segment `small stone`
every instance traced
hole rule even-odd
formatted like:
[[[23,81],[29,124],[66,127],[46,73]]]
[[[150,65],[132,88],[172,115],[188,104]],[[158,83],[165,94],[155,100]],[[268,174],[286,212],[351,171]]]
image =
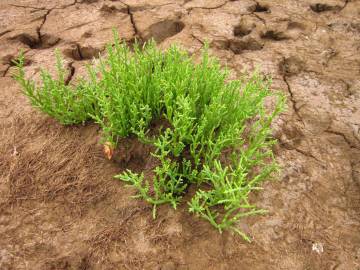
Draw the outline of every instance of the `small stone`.
[[[319,254],[323,253],[324,252],[323,245],[322,243],[314,243],[312,246],[312,251],[314,251],[318,253]]]

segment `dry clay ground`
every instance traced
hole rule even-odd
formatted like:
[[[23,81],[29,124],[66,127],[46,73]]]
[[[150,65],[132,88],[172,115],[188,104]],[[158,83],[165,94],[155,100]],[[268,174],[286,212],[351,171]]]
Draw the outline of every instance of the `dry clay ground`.
[[[121,1],[97,0],[0,0],[0,162],[0,269],[241,269],[319,269],[360,270],[360,3],[354,0],[274,0],[260,1],[193,0],[125,0]],[[192,53],[196,55],[206,39],[210,42],[212,52],[237,75],[260,65],[260,71],[273,78],[273,88],[282,90],[288,96],[288,110],[274,123],[274,135],[281,143],[274,149],[278,161],[283,167],[279,181],[265,183],[263,192],[253,196],[252,201],[269,210],[269,214],[242,220],[239,226],[253,238],[252,244],[246,243],[239,237],[226,232],[221,235],[206,222],[188,214],[185,202],[177,212],[166,206],[161,207],[157,219],[152,219],[150,205],[128,198],[135,192],[111,177],[126,167],[147,170],[148,157],[132,142],[127,140],[126,157],[117,162],[105,160],[99,141],[100,133],[96,125],[64,127],[31,107],[12,78],[13,67],[11,61],[22,47],[28,59],[26,69],[28,76],[38,76],[40,66],[54,71],[54,49],[58,48],[65,56],[69,84],[84,71],[83,65],[104,49],[104,44],[112,40],[112,27],[117,27],[121,37],[131,43],[135,37],[143,41],[154,37],[163,48],[176,41]]]

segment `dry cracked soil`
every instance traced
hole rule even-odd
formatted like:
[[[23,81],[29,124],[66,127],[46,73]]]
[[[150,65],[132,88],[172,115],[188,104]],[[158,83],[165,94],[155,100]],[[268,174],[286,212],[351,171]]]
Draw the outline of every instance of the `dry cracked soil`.
[[[246,270],[279,269],[304,270],[317,269],[360,270],[360,0],[342,0],[151,0],[0,0],[0,269],[162,269],[233,269]],[[128,159],[113,163],[105,159],[99,142],[100,131],[96,125],[65,127],[32,108],[11,76],[14,69],[12,62],[21,48],[26,54],[26,76],[37,78],[41,67],[54,71],[54,52],[56,48],[64,54],[68,74],[67,81],[72,84],[84,71],[84,65],[103,51],[106,43],[112,41],[112,27],[117,27],[120,37],[131,43],[136,38],[142,41],[154,38],[163,49],[173,43],[178,43],[192,54],[197,54],[206,40],[210,42],[211,52],[230,68],[234,78],[257,67],[264,74],[273,78],[273,88],[284,92],[287,96],[288,109],[274,124],[274,136],[280,141],[274,150],[282,171],[278,181],[267,182],[262,191],[252,197],[253,202],[269,211],[267,215],[242,219],[239,226],[252,237],[252,243],[246,243],[239,237],[227,232],[220,234],[206,222],[189,214],[185,202],[177,212],[166,206],[160,208],[157,219],[153,220],[150,206],[143,202],[128,198],[135,192],[122,183],[113,179],[113,175],[127,167],[146,169],[146,163],[139,149],[129,148]]]

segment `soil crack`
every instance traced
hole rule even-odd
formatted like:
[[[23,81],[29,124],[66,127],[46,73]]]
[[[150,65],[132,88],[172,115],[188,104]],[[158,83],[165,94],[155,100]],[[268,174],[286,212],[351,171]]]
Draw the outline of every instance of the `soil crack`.
[[[68,85],[72,79],[75,73],[75,67],[73,66],[73,62],[71,62],[68,64],[69,72],[69,73],[66,79],[65,80],[65,85]]]
[[[256,13],[269,13],[270,11],[268,7],[264,6],[263,6],[256,1],[252,1],[254,2],[254,6],[251,7],[247,10],[252,13],[248,14],[243,14],[246,15],[250,15],[255,17],[259,20],[265,25],[266,25],[266,22],[264,18],[263,18],[259,15]]]
[[[9,70],[11,66],[10,64],[9,64],[3,73],[2,77],[6,77],[7,73]]]
[[[347,4],[351,1],[349,0],[345,0],[345,3],[344,4],[339,11],[341,11],[346,8]]]
[[[47,17],[50,13],[52,10],[53,9],[48,9],[44,16],[43,15],[43,19],[40,25],[37,29],[37,31],[39,42],[39,47],[41,47],[43,43],[42,37],[43,37],[41,33],[41,30],[47,19]]]
[[[127,14],[130,16],[130,20],[134,31],[134,35],[135,39],[137,36],[141,41],[142,39],[142,38],[137,27],[134,19],[134,15],[131,9],[131,6],[127,4],[122,1],[118,1],[121,3],[126,6],[127,10]]]
[[[191,34],[192,38],[193,38],[203,45],[205,45],[204,41],[203,41],[199,38],[197,37],[193,34]]]
[[[266,23],[265,19],[264,19],[260,16],[254,12],[253,12],[248,15],[250,15],[255,17],[261,21],[265,26],[266,24]]]
[[[55,9],[63,9],[67,8],[71,6],[73,6],[77,4],[78,4],[78,0],[74,0],[74,2],[68,5],[63,6],[58,8],[55,7]]]
[[[65,9],[78,3],[78,0],[74,0],[74,2],[70,4],[64,6],[58,7],[55,6],[55,7],[48,9],[44,7],[39,7],[27,5],[10,4],[9,5],[14,7],[23,8],[28,8],[36,10],[44,10],[48,11],[54,9]]]
[[[84,58],[82,54],[81,49],[79,44],[76,44],[76,49],[80,60],[83,60]]]
[[[283,77],[283,79],[287,86],[287,91],[288,91],[290,96],[290,100],[292,104],[292,107],[299,121],[300,120],[304,125],[302,118],[299,113],[295,99],[289,83],[287,80],[287,76],[285,74],[281,77]]]
[[[0,32],[0,37],[12,31],[10,30],[6,30],[2,32]]]
[[[310,153],[304,151],[297,148],[294,148],[295,151],[305,156],[313,159],[319,163],[322,167],[326,169],[328,167],[323,163],[325,162],[323,162]]]
[[[29,6],[23,5],[13,4],[9,4],[9,6],[17,7],[22,8],[28,8],[38,10],[47,10],[46,8],[42,7]]]
[[[220,8],[224,6],[229,2],[227,1],[225,1],[225,2],[217,6],[213,7],[193,7],[189,8],[189,10],[196,9],[200,9],[211,10]]]
[[[339,136],[341,136],[351,149],[352,148],[358,149],[358,146],[357,146],[349,140],[347,136],[344,133],[332,130],[333,129],[327,128],[329,129],[325,130],[326,133],[333,134]],[[358,142],[358,140],[354,135],[354,137]]]

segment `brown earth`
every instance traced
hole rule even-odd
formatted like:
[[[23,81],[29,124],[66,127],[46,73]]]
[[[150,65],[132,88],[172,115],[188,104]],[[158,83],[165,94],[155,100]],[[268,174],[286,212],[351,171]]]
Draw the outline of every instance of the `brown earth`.
[[[330,269],[345,270],[360,269],[360,1],[354,0],[241,0],[237,1],[215,0],[125,0],[121,1],[111,0],[0,0],[0,164],[0,269],[241,269]],[[206,222],[189,214],[185,202],[177,212],[166,206],[160,207],[157,219],[153,220],[150,206],[143,202],[128,198],[134,191],[112,177],[125,167],[145,168],[148,161],[142,159],[138,149],[128,148],[130,157],[113,163],[105,159],[99,141],[100,132],[96,125],[64,127],[31,107],[12,78],[12,60],[22,48],[28,60],[26,69],[28,76],[38,76],[41,66],[54,71],[54,48],[58,49],[65,54],[70,80],[84,71],[83,65],[104,50],[105,43],[112,40],[112,27],[117,27],[120,36],[131,43],[135,37],[144,40],[154,37],[163,48],[174,42],[179,43],[191,53],[197,53],[206,39],[210,42],[213,53],[237,75],[258,66],[262,73],[273,77],[273,88],[283,90],[288,96],[288,109],[274,125],[274,135],[280,142],[275,151],[277,159],[283,167],[280,181],[268,182],[263,191],[252,198],[253,202],[269,210],[269,214],[242,220],[239,226],[253,238],[252,244],[244,242],[240,237],[227,232],[220,234]]]

